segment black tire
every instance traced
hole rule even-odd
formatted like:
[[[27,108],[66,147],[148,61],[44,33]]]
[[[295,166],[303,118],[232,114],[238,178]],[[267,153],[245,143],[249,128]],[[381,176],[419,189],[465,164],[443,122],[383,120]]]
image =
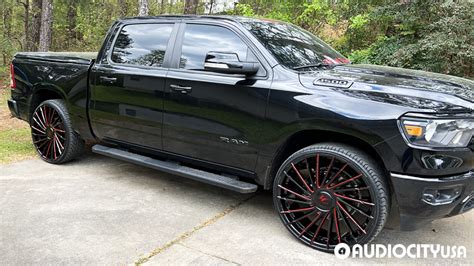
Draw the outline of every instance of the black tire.
[[[275,208],[286,228],[298,239],[310,247],[321,251],[332,252],[338,243],[345,243],[351,246],[357,244],[365,244],[371,242],[380,232],[384,226],[389,212],[390,200],[389,190],[383,172],[375,161],[362,151],[347,145],[334,143],[322,143],[303,148],[290,156],[281,166],[275,178],[273,188],[273,199]]]
[[[45,101],[40,104],[31,115],[30,122],[31,131],[33,143],[38,154],[46,162],[54,164],[61,164],[72,160],[81,155],[84,149],[84,142],[79,135],[73,130],[71,120],[64,101],[59,99]]]

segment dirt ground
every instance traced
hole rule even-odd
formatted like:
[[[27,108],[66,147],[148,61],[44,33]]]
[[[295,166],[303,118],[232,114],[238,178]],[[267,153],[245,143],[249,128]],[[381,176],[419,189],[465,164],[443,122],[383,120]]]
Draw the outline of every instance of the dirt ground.
[[[0,131],[10,130],[15,129],[26,128],[28,127],[27,123],[21,120],[12,117],[7,105],[7,101],[10,97],[10,90],[9,86],[5,84],[4,80],[0,81],[0,97],[1,101],[0,106]]]
[[[0,164],[14,162],[19,160],[32,158],[36,155],[31,140],[29,125],[26,122],[13,117],[12,116],[8,108],[7,101],[10,97],[10,90],[8,78],[0,75]]]

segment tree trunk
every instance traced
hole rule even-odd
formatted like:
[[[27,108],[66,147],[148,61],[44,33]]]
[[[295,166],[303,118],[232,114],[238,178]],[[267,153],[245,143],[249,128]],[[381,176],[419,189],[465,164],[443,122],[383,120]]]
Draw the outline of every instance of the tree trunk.
[[[49,51],[51,42],[52,30],[51,28],[52,24],[52,12],[53,6],[51,0],[44,0],[42,1],[41,24],[40,28],[39,49],[37,50],[45,52]]]
[[[147,16],[148,14],[149,9],[148,4],[148,0],[139,0],[139,9],[138,16]]]
[[[25,1],[20,3],[24,6],[24,33],[23,48],[24,46],[27,51],[28,49],[28,45],[30,37],[29,34],[29,0],[25,0]]]
[[[185,0],[184,14],[195,14],[197,13],[198,1],[199,0]]]
[[[160,9],[160,14],[164,14],[165,12],[165,0],[161,0]]]
[[[9,40],[11,36],[11,18],[12,10],[10,6],[8,5],[9,6],[4,6],[2,14],[3,26],[3,36],[5,40]],[[7,65],[8,64],[8,60],[9,54],[8,56],[6,52],[3,52],[2,55],[3,61],[3,65]]]
[[[127,16],[128,12],[128,6],[126,0],[119,0],[118,2],[120,10],[119,12],[119,16],[122,18]]]
[[[212,13],[213,9],[212,11],[214,4],[214,0],[210,0],[209,9],[209,14],[213,14]]]
[[[31,11],[32,18],[31,23],[29,27],[29,31],[28,35],[29,35],[27,46],[27,50],[30,51],[36,51],[38,50],[40,34],[41,16],[42,0],[33,0],[31,6],[32,6]]]
[[[67,29],[67,48],[70,48],[74,40],[76,40],[76,20],[77,12],[76,1],[74,0],[69,0],[68,2],[69,8],[68,6],[67,19],[67,24],[68,22]]]

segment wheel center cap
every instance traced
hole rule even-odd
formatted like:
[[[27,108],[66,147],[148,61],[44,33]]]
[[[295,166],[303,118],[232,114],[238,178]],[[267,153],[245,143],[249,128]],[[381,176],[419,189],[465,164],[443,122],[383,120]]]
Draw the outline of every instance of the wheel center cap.
[[[49,138],[47,139],[52,139],[54,135],[54,131],[51,127],[47,127],[46,130],[46,136]]]
[[[313,205],[317,207],[319,210],[327,212],[328,211],[332,209],[335,205],[335,199],[331,192],[324,190],[317,190],[319,191],[315,191],[312,195],[312,201]]]

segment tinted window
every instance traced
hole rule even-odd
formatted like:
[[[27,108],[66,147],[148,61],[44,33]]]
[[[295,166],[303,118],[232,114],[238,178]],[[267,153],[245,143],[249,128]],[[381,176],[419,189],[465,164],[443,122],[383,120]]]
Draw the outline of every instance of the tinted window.
[[[243,25],[272,53],[281,64],[290,68],[299,68],[310,65],[333,65],[350,63],[350,61],[321,40],[312,34],[296,26],[281,22],[255,21],[243,22]]]
[[[237,53],[240,60],[245,61],[247,60],[247,45],[234,33],[228,29],[217,26],[206,25],[188,24],[186,26],[183,43],[180,64],[180,68],[199,70],[204,69],[204,61],[207,53],[211,51],[216,52],[224,52]]]
[[[173,24],[136,24],[123,27],[115,43],[112,55],[112,61],[118,63],[151,66],[162,66],[166,49],[173,28]]]

